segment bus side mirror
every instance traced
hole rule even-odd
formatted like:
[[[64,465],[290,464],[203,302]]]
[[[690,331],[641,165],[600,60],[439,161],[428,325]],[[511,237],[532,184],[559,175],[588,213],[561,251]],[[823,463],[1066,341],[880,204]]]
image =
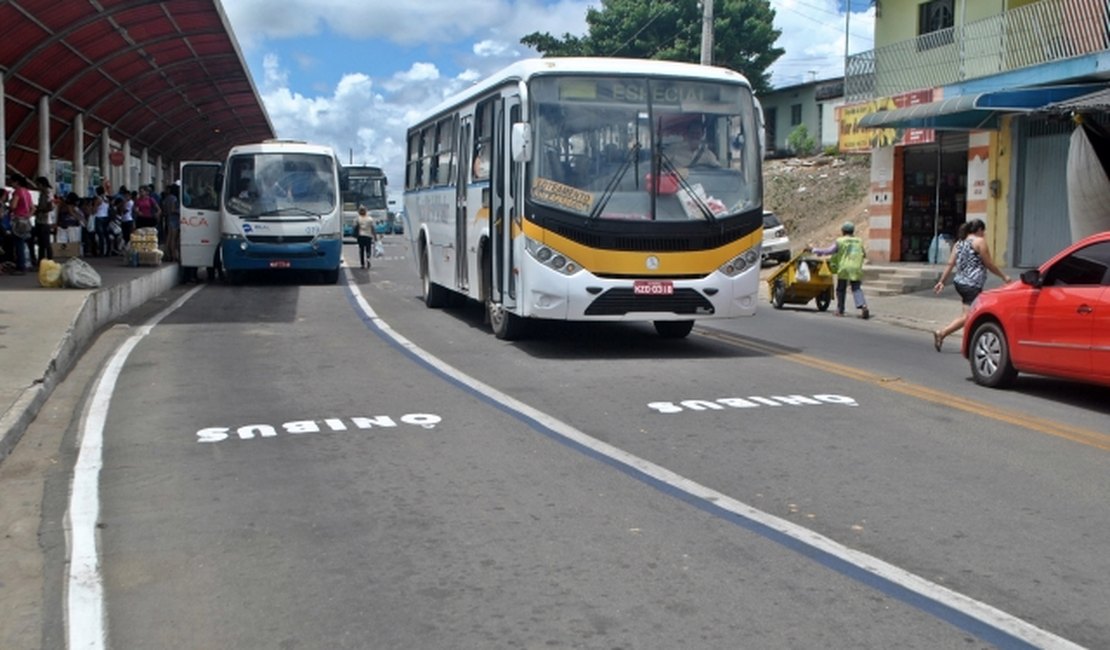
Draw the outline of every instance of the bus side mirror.
[[[344,192],[349,191],[349,170],[341,169],[339,172],[339,178],[340,190]]]
[[[218,193],[217,196],[222,196],[223,192],[222,190],[223,186],[224,178],[224,174],[221,167],[221,170],[216,173],[214,177],[214,185],[213,190]]]
[[[511,139],[510,145],[511,147],[512,157],[514,162],[526,162],[531,159],[531,152],[532,148],[531,137],[531,132],[528,123],[522,122],[512,124]]]

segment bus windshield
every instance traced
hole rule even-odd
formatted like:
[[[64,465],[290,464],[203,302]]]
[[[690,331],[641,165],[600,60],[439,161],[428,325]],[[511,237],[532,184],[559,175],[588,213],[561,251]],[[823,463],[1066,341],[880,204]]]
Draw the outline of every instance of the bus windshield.
[[[385,176],[379,168],[369,171],[351,168],[348,177],[348,188],[343,194],[343,206],[344,212],[356,212],[361,207],[373,210],[386,208],[386,187]]]
[[[225,204],[229,214],[244,217],[291,216],[298,217],[322,215],[334,211],[338,197],[334,159],[325,155],[300,153],[254,153],[231,156],[227,165]]]
[[[743,85],[689,80],[606,76],[543,77],[532,81],[533,153],[528,195],[534,203],[596,219],[648,221],[717,220],[744,213],[759,206],[761,154],[751,91]]]

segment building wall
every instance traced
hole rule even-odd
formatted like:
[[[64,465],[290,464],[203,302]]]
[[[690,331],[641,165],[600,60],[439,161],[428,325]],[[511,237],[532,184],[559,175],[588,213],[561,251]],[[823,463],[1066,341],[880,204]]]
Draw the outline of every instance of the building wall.
[[[834,100],[823,101],[818,103],[821,108],[820,139],[819,145],[822,150],[828,147],[834,147],[838,145],[839,137],[839,123],[837,119],[837,108],[845,104],[843,96]]]
[[[794,105],[801,105],[801,124],[805,125],[810,136],[817,142],[819,137],[825,138],[819,118],[814,84],[800,85],[772,91],[759,96],[766,117],[770,114],[768,109],[775,108],[774,142],[767,141],[768,150],[773,150],[773,155],[787,155],[790,150],[786,140],[797,125],[791,123]],[[835,111],[833,111],[834,125],[830,131],[834,140],[837,130],[835,124]],[[767,133],[771,132],[771,125],[767,124]]]
[[[875,48],[917,38],[919,7],[925,0],[881,0],[881,20],[876,20],[875,31]],[[954,23],[957,27],[980,20],[996,16],[1013,9],[1040,1],[1041,0],[953,0]]]
[[[870,200],[868,223],[868,240],[866,244],[869,260],[873,262],[891,262],[893,242],[900,240],[900,233],[895,230],[894,216],[895,196],[900,194],[895,191],[896,146],[875,147],[871,154]]]

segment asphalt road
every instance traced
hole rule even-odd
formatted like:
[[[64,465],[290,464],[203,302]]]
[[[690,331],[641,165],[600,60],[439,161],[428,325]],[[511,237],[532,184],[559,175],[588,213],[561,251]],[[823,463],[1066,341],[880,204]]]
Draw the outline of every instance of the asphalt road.
[[[685,341],[661,340],[647,324],[547,324],[522,343],[499,342],[484,328],[479,308],[425,309],[402,238],[392,237],[371,271],[357,270],[357,250],[348,246],[349,280],[332,287],[293,279],[177,290],[104,335],[43,411],[58,433],[40,453],[57,459],[43,475],[39,536],[44,578],[38,619],[0,637],[32,647],[100,647],[123,648],[857,648],[1105,647],[1110,634],[1105,391],[1045,380],[1024,381],[1016,391],[991,391],[973,385],[957,352],[937,355],[917,331],[809,312],[763,309],[754,318],[701,326]],[[99,429],[104,443],[91,451],[88,442]],[[95,516],[81,523],[91,497]]]

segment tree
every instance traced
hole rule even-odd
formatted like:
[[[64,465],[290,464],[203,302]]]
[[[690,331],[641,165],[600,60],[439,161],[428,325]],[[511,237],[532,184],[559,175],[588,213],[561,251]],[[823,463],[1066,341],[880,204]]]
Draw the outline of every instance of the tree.
[[[700,61],[702,9],[696,0],[601,0],[601,9],[590,8],[587,12],[588,33],[581,37],[565,33],[561,40],[546,32],[534,32],[522,38],[521,43],[533,48],[545,56],[591,56],[659,59],[696,63]],[[773,27],[774,12],[768,0],[714,0],[714,23],[713,64],[739,71],[748,78],[757,94],[770,89],[768,67],[783,54],[785,50],[773,46],[782,32]]]

